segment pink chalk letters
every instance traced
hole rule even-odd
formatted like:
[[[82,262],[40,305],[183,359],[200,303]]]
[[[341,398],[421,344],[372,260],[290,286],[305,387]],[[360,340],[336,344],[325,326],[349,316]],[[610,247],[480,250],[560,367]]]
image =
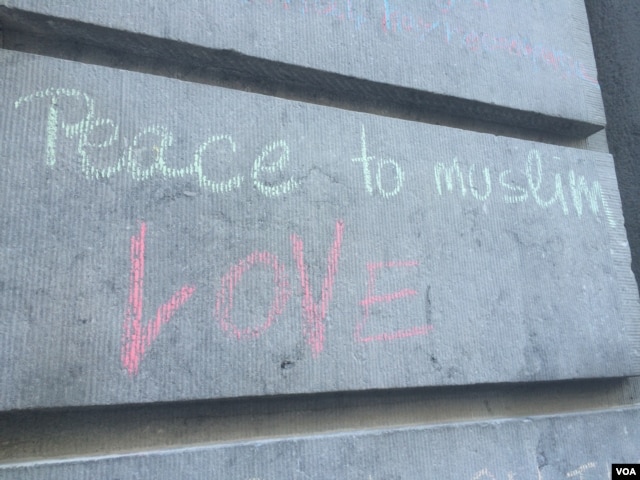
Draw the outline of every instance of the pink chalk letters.
[[[140,362],[146,349],[153,343],[159,334],[161,326],[169,322],[174,313],[188,300],[195,291],[195,287],[188,285],[184,286],[172,296],[170,300],[158,308],[155,320],[150,320],[144,328],[142,324],[143,302],[144,258],[146,225],[142,222],[139,234],[131,237],[130,256],[131,262],[129,296],[123,327],[123,335],[121,355],[121,361],[124,368],[132,375],[137,375]]]
[[[245,259],[235,265],[222,277],[221,284],[216,296],[215,315],[223,331],[230,333],[239,340],[245,338],[255,338],[259,336],[271,326],[277,315],[282,313],[290,295],[289,282],[284,268],[279,262],[276,256],[268,252],[256,252],[252,253]],[[266,321],[258,327],[247,327],[243,329],[238,328],[231,320],[231,313],[233,306],[233,297],[234,289],[241,279],[244,273],[253,267],[257,263],[261,263],[273,268],[276,291],[275,297],[269,309]]]
[[[312,350],[313,357],[316,358],[323,349],[324,339],[324,321],[332,295],[342,239],[344,225],[342,221],[336,222],[334,241],[328,257],[327,268],[327,273],[324,279],[321,292],[321,299],[319,304],[314,303],[304,262],[303,241],[295,234],[290,235],[296,264],[304,294],[302,302],[305,325],[305,337]]]
[[[291,294],[290,282],[285,268],[276,255],[266,251],[255,251],[234,265],[222,277],[215,296],[214,317],[222,331],[238,340],[260,337],[272,326],[278,316],[284,312]],[[162,326],[169,322],[179,308],[189,300],[196,290],[194,285],[185,285],[176,291],[167,302],[158,307],[155,318],[148,321],[143,326],[143,296],[146,223],[141,222],[139,232],[130,239],[130,271],[129,294],[123,325],[121,364],[131,377],[138,375],[141,361],[146,351],[159,336]],[[303,335],[311,350],[313,358],[318,358],[324,347],[325,337],[325,320],[333,294],[343,240],[344,222],[339,219],[335,225],[333,240],[328,253],[326,273],[323,280],[318,302],[314,301],[304,257],[304,241],[295,233],[290,236],[294,260],[302,292]],[[273,270],[274,296],[265,320],[260,325],[241,328],[233,322],[234,292],[242,277],[259,263]],[[388,303],[417,296],[417,291],[406,287],[392,293],[375,293],[375,274],[378,269],[408,268],[417,267],[418,261],[391,261],[368,263],[367,295],[360,303],[364,313],[361,319],[355,325],[354,341],[362,343],[400,339],[430,333],[433,325],[421,325],[408,329],[367,336],[363,332],[371,316],[370,306],[377,303]]]
[[[369,274],[367,286],[367,297],[360,302],[364,312],[362,319],[357,324],[355,330],[355,340],[359,342],[384,341],[391,340],[419,335],[425,335],[429,333],[434,326],[426,324],[414,327],[410,329],[397,331],[370,336],[363,337],[362,332],[370,316],[370,306],[377,303],[387,303],[404,298],[417,295],[417,291],[407,288],[391,293],[379,295],[374,295],[375,285],[375,271],[384,268],[406,268],[418,266],[418,261],[412,261],[400,262],[396,261],[394,262],[387,262],[371,263],[367,264],[367,269]]]

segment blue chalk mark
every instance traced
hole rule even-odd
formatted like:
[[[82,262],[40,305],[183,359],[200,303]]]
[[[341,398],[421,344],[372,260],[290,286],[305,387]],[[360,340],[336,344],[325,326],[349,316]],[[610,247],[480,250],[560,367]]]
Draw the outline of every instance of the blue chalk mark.
[[[386,30],[389,31],[391,30],[391,9],[390,5],[389,0],[384,0],[385,10],[385,16]]]

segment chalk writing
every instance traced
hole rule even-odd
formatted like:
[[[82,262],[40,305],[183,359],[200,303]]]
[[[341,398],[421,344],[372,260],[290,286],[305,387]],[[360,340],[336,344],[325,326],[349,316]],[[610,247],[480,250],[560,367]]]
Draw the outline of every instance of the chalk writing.
[[[435,164],[434,171],[436,184],[438,193],[442,196],[442,189],[441,176],[444,171],[447,190],[451,192],[454,190],[454,173],[459,181],[460,190],[462,197],[466,196],[466,189],[463,176],[458,162],[458,158],[454,157],[451,167],[447,167],[442,161]]]
[[[52,88],[19,98],[15,103],[16,108],[40,98],[49,98],[50,102],[47,115],[46,138],[46,164],[52,167],[58,162],[57,155],[60,131],[69,139],[77,141],[75,150],[81,160],[81,171],[89,179],[106,179],[125,169],[135,181],[143,181],[157,175],[167,178],[179,178],[187,176],[195,176],[200,187],[217,194],[224,194],[240,188],[245,176],[237,175],[222,181],[214,181],[205,175],[203,167],[203,155],[215,143],[224,142],[229,144],[232,154],[236,153],[236,145],[231,135],[212,135],[196,148],[191,165],[181,168],[172,168],[166,164],[166,150],[173,145],[173,134],[168,128],[160,125],[147,126],[135,135],[130,145],[119,154],[116,163],[100,168],[96,167],[96,151],[92,154],[90,150],[100,150],[115,145],[119,139],[119,125],[109,119],[96,118],[95,109],[95,101],[87,94],[73,89]],[[285,140],[278,140],[266,146],[255,161],[252,170],[252,180],[258,191],[269,197],[276,197],[290,192],[299,186],[292,177],[279,185],[270,185],[261,179],[261,175],[277,173],[281,173],[289,161],[289,148]],[[84,117],[76,123],[68,123],[59,116],[59,102],[64,97],[81,101],[84,105]],[[99,127],[107,127],[108,135],[101,142],[90,141],[90,135],[98,136],[100,132]],[[142,155],[147,152],[152,153],[154,162],[146,168],[141,166]],[[265,164],[266,158],[278,148],[283,152],[273,164]],[[143,139],[156,138],[151,149],[143,146]]]
[[[314,303],[304,260],[304,245],[302,239],[293,233],[291,239],[293,254],[303,291],[302,303],[305,320],[305,327],[304,332],[307,342],[311,347],[313,356],[317,357],[324,347],[324,320],[327,314],[328,306],[333,293],[333,289],[344,229],[343,221],[337,221],[335,228],[334,241],[328,255],[327,264],[327,272],[322,284],[320,304]]]
[[[330,17],[340,21],[349,23],[359,30],[362,25],[370,21],[369,16],[366,11],[360,11],[355,7],[356,0],[243,0],[244,5],[260,5],[276,6],[286,11],[295,12],[304,16],[313,15],[323,17]]]
[[[235,176],[223,182],[217,182],[209,180],[203,173],[202,156],[205,151],[209,146],[218,141],[225,140],[229,142],[232,148],[232,153],[236,153],[236,145],[232,138],[228,135],[214,135],[207,140],[198,147],[195,153],[194,160],[194,164],[183,172],[195,175],[198,179],[201,187],[210,189],[213,193],[225,193],[235,189],[239,188],[244,178],[242,175]],[[166,176],[184,176],[182,169],[174,173],[169,171],[164,172]]]
[[[349,23],[360,30],[361,26],[371,22],[372,18],[366,9],[368,1],[346,0],[243,0],[244,5],[263,5],[280,8],[285,11],[292,12],[305,16],[331,17],[340,21]],[[489,0],[432,0],[426,3],[443,14],[448,14],[457,8],[465,6],[471,6],[485,10],[489,10]],[[383,21],[390,20],[397,15],[391,6],[388,0],[383,0],[385,7]],[[406,23],[408,17],[403,17],[400,21],[405,20],[404,26],[409,27]],[[357,7],[360,2],[360,8]]]
[[[477,472],[473,475],[472,480],[478,480],[481,478],[485,478],[496,479],[493,475],[489,473],[488,469],[484,468]]]
[[[457,7],[462,5],[479,7],[488,11],[490,4],[489,0],[438,0],[435,2],[438,7],[443,13],[448,13]],[[389,2],[386,0],[385,7]]]
[[[473,196],[478,200],[483,201],[487,200],[490,196],[492,191],[490,174],[488,168],[485,167],[482,171],[484,176],[485,184],[485,194],[481,195],[478,188],[474,185],[473,177],[476,165],[474,163],[469,170],[469,186]]]
[[[266,196],[271,197],[277,197],[283,194],[288,193],[298,186],[297,182],[292,178],[281,184],[273,186],[268,185],[259,179],[262,172],[272,174],[282,172],[289,161],[289,147],[285,141],[281,140],[266,146],[261,154],[255,161],[252,171],[252,178],[257,189]],[[271,165],[264,165],[263,163],[266,157],[277,148],[282,149],[282,153],[278,158],[278,160]]]
[[[399,13],[396,9],[392,7],[391,0],[384,0],[384,14],[382,23],[383,27],[386,31],[396,30],[399,25],[403,31],[425,30],[428,31],[438,26],[439,22],[426,23],[422,17],[416,17],[405,12]],[[457,6],[464,3],[473,5],[488,9],[489,5],[489,1],[469,0],[441,0],[434,3],[438,10],[444,14],[448,14]]]
[[[499,173],[499,182],[501,186],[507,190],[514,192],[518,192],[520,195],[504,194],[503,198],[506,203],[514,204],[523,202],[527,200],[528,196],[528,192],[525,187],[520,186],[507,181],[507,177],[509,177],[512,173],[512,169],[508,169]]]
[[[283,314],[291,294],[289,278],[284,266],[274,254],[267,251],[255,251],[231,267],[221,278],[215,297],[214,318],[223,332],[238,340],[257,339],[273,326],[277,317]],[[161,327],[167,323],[181,306],[195,293],[196,287],[192,285],[185,285],[173,295],[169,301],[159,307],[154,321],[148,321],[146,328],[142,326],[144,266],[146,223],[141,222],[139,233],[130,238],[130,282],[128,302],[123,325],[121,364],[131,377],[137,375],[144,353],[158,337]],[[325,320],[332,297],[345,227],[342,219],[335,222],[334,238],[328,254],[326,275],[323,280],[319,303],[314,302],[304,257],[304,242],[297,234],[291,234],[291,241],[295,266],[299,275],[302,292],[303,335],[312,352],[312,358],[317,358],[324,348],[325,336]],[[264,321],[257,326],[239,327],[233,320],[234,292],[244,275],[259,265],[273,270],[274,295]],[[375,271],[384,268],[414,267],[419,264],[415,261],[400,262],[379,262],[366,264],[369,275],[367,286],[367,296],[360,304],[365,310],[365,316],[356,326],[356,342],[363,342],[393,340],[427,334],[433,329],[433,325],[422,325],[404,330],[362,338],[361,332],[370,316],[369,306],[375,303],[386,303],[417,294],[416,290],[407,288],[389,294],[375,295]]]
[[[404,173],[400,166],[395,160],[389,159],[383,159],[378,162],[377,166],[376,183],[379,192],[385,199],[396,195],[400,192],[404,182]],[[353,162],[362,162],[365,188],[370,195],[374,195],[374,190],[372,184],[370,161],[375,159],[375,157],[367,155],[367,148],[365,127],[362,124],[361,131],[361,157],[352,159]],[[384,165],[391,165],[394,171],[395,185],[392,190],[388,190],[383,186],[382,173]]]
[[[568,209],[565,200],[561,177],[559,173],[555,173],[555,192],[553,197],[546,201],[541,198],[539,194],[542,181],[542,171],[541,158],[539,153],[536,149],[529,151],[526,167],[526,174],[529,188],[533,197],[537,204],[543,208],[547,208],[558,201],[564,214],[568,215]],[[534,175],[533,164],[535,161],[535,173]]]
[[[225,148],[224,159],[213,158],[214,165],[224,162],[240,163],[235,157],[239,148],[231,134],[212,134],[195,148],[192,164],[181,168],[169,166],[167,155],[174,146],[174,134],[166,127],[158,124],[145,127],[134,135],[129,145],[125,144],[116,161],[109,165],[100,158],[100,151],[116,145],[125,140],[120,136],[120,126],[114,120],[97,117],[95,100],[86,93],[74,89],[50,88],[20,98],[15,103],[15,109],[39,99],[46,99],[45,165],[52,168],[59,162],[58,153],[61,136],[72,141],[80,162],[80,170],[87,179],[107,179],[120,172],[128,172],[133,180],[141,182],[156,176],[169,179],[191,176],[196,178],[201,189],[220,195],[225,195],[239,190],[245,184],[245,175],[239,174],[215,180],[205,174],[205,155],[215,144]],[[533,205],[545,210],[558,207],[566,217],[573,212],[579,218],[583,218],[588,210],[598,222],[602,213],[611,227],[616,225],[599,182],[595,180],[590,181],[576,171],[546,173],[542,155],[537,149],[530,149],[523,160],[523,169],[519,172],[513,168],[497,172],[474,162],[467,166],[455,155],[451,161],[440,160],[434,163],[435,190],[441,198],[448,192],[481,202],[496,200],[509,204],[520,204],[531,200]],[[286,140],[276,140],[265,145],[252,164],[250,177],[253,187],[267,198],[276,199],[296,191],[300,186],[299,180],[285,173],[291,162],[292,152]],[[355,163],[361,163],[365,192],[370,196],[378,195],[385,199],[400,196],[407,177],[400,163],[390,158],[381,159],[370,154],[365,126],[360,125],[359,156],[350,159]],[[78,116],[77,109],[81,110],[80,120],[69,122],[61,108],[63,98],[75,102],[74,115]],[[561,163],[561,157],[552,156],[554,166]],[[499,189],[494,188],[494,179],[497,175]],[[104,152],[108,159],[114,155]]]
[[[597,463],[591,461],[581,465],[577,468],[566,473],[566,478],[576,478],[579,480],[585,480],[585,472],[586,472],[597,467]],[[471,480],[496,480],[501,477],[494,475],[492,471],[487,468],[483,468],[472,475]],[[506,471],[506,477],[502,477],[508,480],[515,480],[516,478],[514,473],[510,471]],[[539,467],[537,467],[537,480],[544,480],[544,476]],[[607,476],[610,473],[607,468],[606,472]]]
[[[557,72],[561,80],[575,78],[599,89],[595,70],[562,50],[545,44],[531,41],[526,35],[479,31],[459,25],[459,19],[450,21],[452,11],[463,7],[472,8],[474,12],[490,12],[490,0],[435,0],[431,2],[421,2],[411,9],[399,9],[393,0],[379,0],[374,8],[377,18],[371,18],[369,2],[357,2],[353,0],[280,0],[244,0],[244,5],[261,5],[273,7],[304,16],[312,15],[332,18],[351,25],[361,32],[363,26],[381,28],[386,34],[410,36],[424,42],[428,37],[438,35],[444,46],[461,48],[475,54],[501,54],[526,61],[533,71],[545,69]]]
[[[596,463],[594,462],[589,462],[587,463],[582,465],[578,468],[569,472],[565,475],[569,478],[578,477],[579,479],[580,480],[584,480],[584,472],[590,469],[592,469],[596,467]]]
[[[573,170],[570,170],[568,177],[574,206],[578,215],[581,216],[583,211],[583,206],[582,202],[583,194],[588,200],[591,211],[596,215],[599,211],[599,200],[601,201],[606,210],[606,202],[605,198],[602,194],[600,185],[597,181],[592,183],[591,189],[589,188],[585,179],[583,176],[577,176]]]
[[[354,336],[357,342],[387,341],[392,340],[420,335],[427,335],[434,327],[428,324],[417,326],[409,329],[383,333],[375,335],[363,336],[363,331],[370,317],[370,306],[377,303],[389,303],[396,300],[417,295],[418,291],[408,288],[404,288],[395,292],[378,295],[375,294],[375,279],[376,271],[381,269],[417,267],[418,261],[393,261],[387,262],[367,263],[368,276],[367,289],[367,297],[360,302],[364,312],[363,316],[360,321],[356,324]]]
[[[396,34],[407,34],[417,36],[420,40],[425,40],[426,36],[440,32],[442,41],[447,45],[455,45],[475,54],[486,53],[500,53],[526,60],[535,72],[542,67],[558,72],[561,79],[577,78],[599,89],[599,85],[595,73],[595,69],[589,69],[585,64],[559,49],[540,43],[534,43],[525,36],[486,32],[467,29],[459,25],[454,24],[445,19],[435,19],[427,20],[419,14],[411,11],[400,11],[391,6],[391,0],[385,0],[385,12],[382,24],[385,31]],[[443,10],[446,14],[449,10]]]
[[[364,126],[362,126],[361,135],[361,157],[352,159],[353,162],[362,162],[363,166],[363,171],[365,187],[366,191],[371,195],[373,195],[373,191],[369,161],[375,158],[367,155],[366,133]]]
[[[165,163],[165,157],[167,148],[173,146],[173,134],[166,128],[159,125],[152,125],[144,128],[134,136],[131,146],[125,152],[117,166],[117,171],[121,170],[124,160],[133,179],[140,181],[146,180],[157,174],[169,177],[171,169]],[[142,168],[142,155],[147,152],[151,152],[154,156],[154,162],[146,168]],[[144,145],[144,141],[145,137],[155,137],[156,141],[149,139],[154,146],[150,149]],[[184,176],[185,172],[176,172],[176,176]],[[106,177],[111,176],[103,173],[98,173],[98,176]]]
[[[517,184],[512,179],[515,172],[511,169],[504,170],[498,174],[499,185],[506,191],[501,198],[507,204],[525,203],[531,197],[536,205],[545,210],[557,204],[565,216],[570,214],[566,197],[562,174],[557,172],[551,175],[552,181],[548,181],[549,175],[544,175],[541,153],[537,150],[533,149],[528,152],[524,168],[525,184]],[[466,170],[455,156],[450,164],[443,162],[437,162],[434,166],[434,179],[437,192],[441,196],[448,192],[458,192],[461,197],[466,197],[467,189],[465,178],[468,178],[469,188],[476,200],[484,202],[490,198],[493,192],[491,171],[486,167],[482,169],[484,180],[484,191],[482,195],[474,182],[475,171],[477,167],[475,163]],[[567,175],[573,206],[578,217],[582,217],[584,209],[583,198],[587,198],[587,205],[598,222],[601,207],[610,226],[614,228],[616,224],[610,211],[599,182],[595,179],[589,187],[586,179],[581,175],[577,175],[572,168]],[[560,157],[554,156],[552,160],[559,161]],[[553,190],[550,195],[547,190]]]
[[[563,51],[540,43],[533,43],[525,36],[519,35],[507,35],[469,29],[450,22],[445,18],[435,18],[428,20],[420,14],[407,10],[400,10],[394,7],[391,0],[384,0],[384,15],[381,24],[385,32],[395,34],[412,35],[424,41],[427,36],[440,32],[442,41],[447,45],[454,45],[473,53],[501,53],[526,60],[533,70],[537,70],[541,67],[557,71],[562,79],[576,78],[586,82],[594,87],[599,88],[595,73],[582,63]],[[446,8],[441,8],[442,13],[449,13],[450,9]],[[484,6],[488,10],[488,3]]]
[[[49,88],[19,98],[14,105],[17,109],[40,102],[44,110],[44,166],[51,169],[77,164],[84,178],[104,180],[127,173],[134,182],[145,182],[155,177],[170,179],[193,176],[202,190],[218,195],[230,195],[248,186],[271,200],[282,199],[300,189],[299,180],[287,172],[300,153],[293,150],[284,138],[267,142],[252,160],[249,175],[227,174],[213,180],[215,167],[222,162],[241,168],[240,149],[231,133],[208,134],[192,151],[192,164],[176,166],[169,160],[177,144],[174,133],[167,127],[152,123],[126,138],[117,122],[98,113],[96,101],[89,93],[67,88]],[[587,217],[600,221],[603,214],[610,226],[616,226],[599,182],[586,177],[572,168],[565,171],[549,171],[549,165],[563,165],[561,157],[546,158],[535,147],[515,156],[506,170],[495,171],[479,162],[468,163],[457,155],[450,160],[436,159],[432,171],[421,177],[428,182],[411,192],[423,191],[433,199],[453,198],[463,202],[502,202],[508,205],[525,204],[546,211],[553,210],[583,220]],[[256,250],[232,265],[221,278],[214,300],[213,317],[220,330],[235,340],[260,339],[286,310],[292,292],[286,267],[272,252]],[[188,283],[180,287],[157,308],[155,316],[143,323],[144,262],[146,225],[143,221],[137,234],[130,238],[129,292],[122,325],[121,364],[128,375],[135,376],[146,353],[164,328],[196,292],[196,287]],[[417,289],[406,286],[381,293],[375,288],[378,276],[417,268],[417,261],[408,259],[394,261],[384,260],[366,263],[366,296],[353,304],[362,314],[354,321],[354,343],[368,344],[427,335],[434,329],[428,318],[404,329],[386,328],[376,324],[373,311],[383,311],[389,303],[422,301]],[[328,246],[327,265],[320,292],[313,295],[302,239],[294,232],[290,237],[294,270],[300,285],[302,335],[314,358],[318,358],[325,346],[326,322],[336,283],[345,227],[340,219],[335,225],[332,245]],[[378,196],[385,200],[402,197],[404,184],[412,180],[398,161],[371,155],[371,146],[381,143],[369,137],[362,123],[351,138],[355,157],[345,154],[346,168],[364,176],[364,197]],[[249,326],[240,326],[234,311],[238,286],[245,275],[255,274],[255,269],[273,270],[273,296],[264,316]],[[76,155],[63,156],[70,149]]]
[[[191,165],[180,168],[168,166],[167,154],[174,144],[174,135],[168,128],[161,125],[147,126],[135,134],[129,145],[125,145],[114,164],[98,167],[99,151],[116,145],[120,139],[120,127],[114,120],[97,117],[95,100],[86,93],[74,89],[51,88],[19,98],[15,103],[16,108],[39,99],[47,99],[45,151],[45,165],[53,167],[57,164],[60,135],[74,142],[74,149],[80,160],[80,170],[87,179],[106,179],[122,171],[128,172],[134,181],[145,181],[155,176],[171,179],[194,176],[203,190],[218,194],[228,194],[241,188],[246,178],[240,174],[220,180],[213,180],[204,173],[204,154],[215,144],[223,145],[231,158],[237,154],[237,145],[230,134],[211,135],[196,147]],[[495,196],[493,179],[496,174],[502,193],[498,198],[508,204],[519,204],[531,199],[536,206],[545,210],[557,205],[565,215],[570,215],[569,200],[578,218],[583,218],[586,206],[597,221],[602,213],[611,227],[616,225],[599,182],[595,180],[590,182],[583,176],[571,169],[565,174],[559,171],[545,176],[542,154],[536,149],[530,149],[524,163],[524,183],[517,183],[518,171],[511,169],[492,173],[488,166],[482,167],[474,163],[466,167],[456,155],[450,162],[437,161],[434,166],[435,189],[439,195],[458,192],[465,199],[468,190],[476,201],[486,202]],[[285,172],[291,161],[290,147],[285,140],[277,140],[266,145],[255,159],[251,169],[251,178],[254,188],[268,198],[279,198],[298,189],[301,184],[292,176],[287,177]],[[369,153],[365,127],[361,124],[359,156],[351,159],[355,163],[361,163],[365,191],[371,196],[378,195],[388,200],[400,194],[405,182],[406,175],[400,164],[392,159],[378,159]],[[80,119],[72,122],[65,119],[60,105],[63,98],[74,101],[83,112]],[[150,156],[152,161],[143,165],[144,155]],[[561,158],[553,156],[554,164],[558,164]]]
[[[76,150],[80,157],[82,170],[87,177],[108,177],[120,170],[120,164],[99,170],[92,165],[87,151],[87,147],[104,148],[110,146],[116,141],[118,134],[118,126],[110,119],[95,118],[95,101],[85,93],[72,89],[58,89],[50,88],[21,98],[15,102],[15,108],[40,98],[50,98],[50,104],[47,117],[46,136],[46,149],[47,165],[51,166],[55,165],[57,160],[56,156],[59,130],[62,130],[67,138],[77,137],[78,141]],[[70,97],[84,102],[86,112],[84,118],[75,123],[67,123],[64,119],[60,120],[58,112],[61,97]],[[89,135],[100,126],[110,126],[112,131],[102,142],[95,143],[89,142]]]
[[[235,265],[222,277],[219,290],[216,295],[215,314],[223,331],[230,333],[238,339],[249,338],[256,338],[266,331],[273,323],[276,317],[282,313],[291,294],[288,277],[283,267],[276,256],[268,252],[256,252],[252,253],[245,259]],[[275,289],[273,301],[268,311],[266,321],[257,327],[247,327],[243,329],[238,328],[231,320],[231,311],[233,307],[233,296],[234,290],[244,274],[259,262],[274,269],[274,281]]]
[[[138,373],[140,362],[146,350],[157,338],[163,325],[169,322],[174,313],[188,300],[195,291],[195,286],[185,285],[172,296],[170,300],[158,308],[155,320],[147,322],[146,328],[142,326],[143,304],[144,269],[145,242],[146,225],[143,221],[140,226],[140,233],[131,237],[130,246],[130,256],[131,264],[129,294],[123,329],[121,360],[123,366],[131,376]]]

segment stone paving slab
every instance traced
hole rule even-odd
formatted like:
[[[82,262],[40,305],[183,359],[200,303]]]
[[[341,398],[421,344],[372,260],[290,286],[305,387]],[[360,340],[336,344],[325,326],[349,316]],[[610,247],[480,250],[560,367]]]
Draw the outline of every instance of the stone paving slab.
[[[4,50],[0,62],[0,409],[116,404],[352,390],[624,376],[638,372],[638,292],[632,274],[612,159],[609,155],[393,119]]]
[[[133,2],[125,1],[1,0],[0,19],[9,28],[27,28],[46,36],[59,35],[97,46],[136,51],[141,55],[165,58],[169,63],[190,58],[194,68],[207,63],[231,72],[282,84],[308,84],[311,89],[347,93],[352,89],[366,89],[368,98],[390,96],[406,97],[434,109],[460,115],[556,132],[558,125],[568,135],[588,135],[604,127],[605,120],[585,7],[583,0],[546,0],[535,2],[515,2],[508,0],[328,0],[219,0],[212,2],[189,0],[178,2],[150,0]],[[356,88],[347,79],[363,80]],[[398,87],[398,91],[388,91],[387,85]],[[135,33],[132,38],[117,32]],[[561,124],[553,119],[571,120]]]
[[[285,478],[294,480],[331,479],[337,478],[370,480],[385,479],[415,479],[504,480],[517,479],[562,480],[569,478],[589,480],[610,478],[612,463],[640,463],[640,410],[636,407],[630,409],[545,417],[349,433],[180,449],[81,459],[73,459],[0,466],[0,479],[31,480],[56,478],[61,480],[104,479],[187,479],[272,480]]]

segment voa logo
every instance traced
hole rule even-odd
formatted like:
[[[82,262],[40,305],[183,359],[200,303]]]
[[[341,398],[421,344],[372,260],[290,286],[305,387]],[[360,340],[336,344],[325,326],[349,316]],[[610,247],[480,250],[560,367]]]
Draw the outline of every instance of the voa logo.
[[[618,475],[622,475],[627,476],[631,475],[635,476],[636,474],[635,468],[622,468],[618,467],[617,469],[616,467],[616,474]]]
[[[640,478],[639,472],[640,472],[640,464],[612,464],[612,479],[629,478]]]

